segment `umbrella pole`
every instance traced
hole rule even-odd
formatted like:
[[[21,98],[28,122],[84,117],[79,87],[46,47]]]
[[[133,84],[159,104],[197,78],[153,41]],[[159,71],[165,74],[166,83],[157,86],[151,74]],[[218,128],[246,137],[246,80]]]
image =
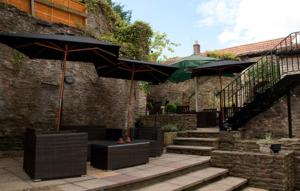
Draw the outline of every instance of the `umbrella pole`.
[[[64,59],[61,65],[61,69],[62,69],[60,78],[60,82],[59,97],[59,105],[57,117],[56,123],[56,127],[57,131],[59,131],[62,119],[63,102],[64,90],[64,80],[66,68],[67,57],[68,51],[68,45],[65,45],[64,55]]]
[[[132,70],[131,76],[130,89],[128,99],[127,117],[127,123],[126,132],[128,137],[129,135],[129,129],[132,115],[131,110],[132,112],[131,108],[132,100],[133,89],[133,85],[135,73],[135,65],[133,65]]]
[[[195,85],[194,83],[195,89],[195,111],[198,112],[198,79],[196,76],[194,79]]]

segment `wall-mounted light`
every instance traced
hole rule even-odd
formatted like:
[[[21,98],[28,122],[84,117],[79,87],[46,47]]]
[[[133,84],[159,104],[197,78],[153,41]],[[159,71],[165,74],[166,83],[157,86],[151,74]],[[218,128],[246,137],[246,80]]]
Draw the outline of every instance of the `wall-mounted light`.
[[[65,76],[64,81],[64,82],[68,84],[72,84],[76,81],[75,80],[73,76]]]

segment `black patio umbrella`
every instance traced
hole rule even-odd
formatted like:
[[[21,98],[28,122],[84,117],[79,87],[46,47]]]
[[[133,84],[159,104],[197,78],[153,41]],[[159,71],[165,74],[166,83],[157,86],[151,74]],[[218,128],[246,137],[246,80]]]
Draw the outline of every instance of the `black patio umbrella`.
[[[227,73],[239,73],[241,72],[256,62],[250,61],[242,61],[226,60],[222,60],[220,61],[214,61],[204,65],[202,65],[192,70],[192,76],[194,77],[208,75],[217,75],[219,76],[220,88],[220,92],[222,91],[223,87],[222,86],[222,74]],[[220,102],[220,105],[221,115],[223,115],[222,106],[222,102]],[[221,92],[220,94],[221,97]]]
[[[76,61],[97,63],[99,65],[111,65],[116,63],[118,56],[119,50],[119,46],[97,40],[92,38],[82,37],[72,35],[58,34],[37,34],[15,33],[0,33],[0,42],[5,44],[23,53],[27,56],[32,59],[41,59],[62,60],[61,69],[60,85],[59,96],[59,108],[57,114],[56,123],[56,127],[58,131],[61,123],[62,115],[63,102],[64,86],[64,82],[66,66],[67,61]]]
[[[157,84],[165,82],[170,75],[178,69],[171,66],[153,63],[141,61],[125,59],[123,58],[119,60],[117,65],[111,66],[112,65],[106,66],[96,66],[96,69],[99,76],[104,77],[122,79],[131,80],[130,89],[128,99],[128,104],[127,129],[128,129],[130,124],[131,116],[131,102],[133,91],[133,80],[139,81],[143,81],[150,82],[153,84]]]

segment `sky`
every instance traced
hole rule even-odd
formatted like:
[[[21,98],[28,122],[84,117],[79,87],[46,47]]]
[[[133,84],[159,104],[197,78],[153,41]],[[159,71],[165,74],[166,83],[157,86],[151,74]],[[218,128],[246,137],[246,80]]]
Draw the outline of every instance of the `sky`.
[[[132,21],[139,20],[147,22],[152,26],[153,30],[166,33],[171,41],[182,45],[175,47],[175,53],[166,53],[168,57],[183,56],[188,56],[192,54],[193,50],[192,46],[197,39],[201,46],[201,52],[208,50],[214,50],[243,44],[250,43],[277,38],[284,37],[293,32],[300,31],[300,0],[113,0],[125,6],[125,10],[132,10]]]

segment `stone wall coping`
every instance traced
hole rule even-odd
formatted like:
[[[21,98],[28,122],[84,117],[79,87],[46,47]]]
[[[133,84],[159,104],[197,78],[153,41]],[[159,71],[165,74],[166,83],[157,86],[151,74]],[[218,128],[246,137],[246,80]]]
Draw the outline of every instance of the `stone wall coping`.
[[[261,156],[270,157],[281,158],[291,155],[295,154],[294,153],[294,151],[284,150],[280,151],[280,153],[278,154],[272,154],[256,152],[252,152],[238,151],[229,151],[219,150],[216,150],[212,151],[212,154],[221,154],[242,155],[240,156],[244,155]]]
[[[142,117],[154,117],[169,116],[194,116],[197,114],[161,114],[155,115],[156,114],[152,115],[146,115]]]
[[[282,139],[278,139],[278,141],[283,142],[299,142],[300,145],[300,138],[280,138]]]

